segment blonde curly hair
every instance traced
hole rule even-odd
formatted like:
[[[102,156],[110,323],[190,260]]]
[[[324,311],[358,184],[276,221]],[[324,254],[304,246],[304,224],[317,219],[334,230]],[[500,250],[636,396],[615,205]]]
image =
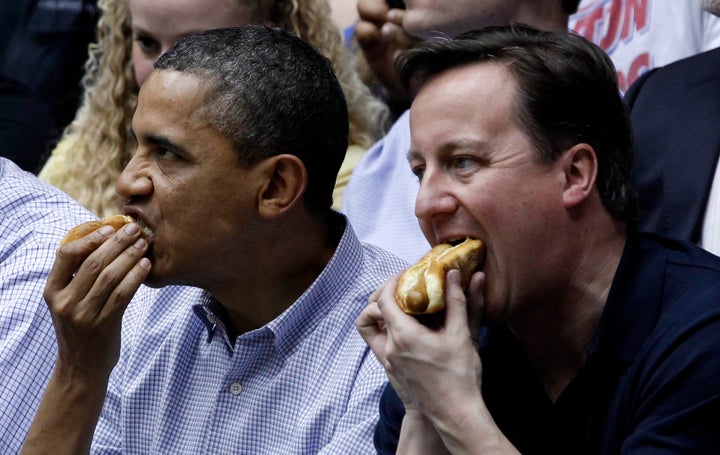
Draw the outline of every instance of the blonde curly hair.
[[[131,120],[136,107],[139,88],[135,80],[131,56],[132,42],[131,21],[128,0],[99,0],[98,6],[102,13],[97,26],[97,42],[90,45],[88,59],[82,84],[85,90],[83,102],[74,120],[66,129],[60,142],[39,175],[41,179],[63,190],[98,216],[103,217],[118,212],[120,208],[115,192],[115,183],[136,145],[130,133]],[[350,144],[366,149],[382,134],[387,117],[387,107],[374,96],[356,73],[352,56],[345,46],[337,26],[332,22],[330,8],[326,0],[235,0],[258,23],[266,23],[291,30],[331,60],[347,100],[349,115]]]

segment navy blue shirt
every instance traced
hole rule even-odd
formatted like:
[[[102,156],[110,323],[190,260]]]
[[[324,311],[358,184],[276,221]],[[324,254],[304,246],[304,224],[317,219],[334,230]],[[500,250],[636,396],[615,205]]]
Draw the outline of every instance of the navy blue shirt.
[[[689,243],[683,243],[648,235],[630,235],[614,280],[602,318],[589,350],[586,364],[554,403],[550,401],[517,341],[505,327],[484,328],[480,351],[483,366],[482,394],[495,422],[512,443],[524,454],[720,453],[720,259]],[[379,454],[395,453],[404,409],[393,389],[388,385],[380,403],[380,420],[374,436]]]

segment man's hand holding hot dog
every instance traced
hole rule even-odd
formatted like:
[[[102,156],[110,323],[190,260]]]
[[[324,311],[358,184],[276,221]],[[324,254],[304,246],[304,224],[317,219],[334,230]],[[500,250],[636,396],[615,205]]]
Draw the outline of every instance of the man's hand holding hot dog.
[[[403,312],[396,303],[395,294],[398,277],[393,278],[371,296],[368,307],[358,317],[356,324],[362,336],[385,367],[392,385],[406,407],[406,415],[403,421],[403,430],[398,453],[423,453],[437,453],[436,448],[443,446],[455,453],[471,452],[473,447],[458,447],[455,436],[482,427],[495,434],[495,438],[487,438],[488,432],[483,435],[483,444],[492,439],[504,440],[485,407],[480,391],[481,365],[475,342],[483,306],[482,290],[485,278],[483,273],[475,273],[471,278],[466,297],[461,284],[459,271],[452,269],[446,276],[445,302],[446,306],[444,323],[437,329],[425,327],[414,317]],[[455,415],[475,415],[473,421],[454,422]],[[463,407],[467,412],[456,412]],[[439,402],[441,406],[428,407]]]
[[[148,247],[138,224],[130,223],[116,231],[112,226],[105,226],[81,238],[63,245],[58,250],[56,260],[49,276],[44,295],[51,313],[57,336],[58,352],[55,366],[48,387],[33,424],[58,429],[67,438],[57,441],[57,447],[68,448],[68,453],[80,453],[88,450],[92,437],[94,427],[101,410],[110,373],[119,358],[121,320],[126,307],[150,270],[150,261],[143,257]],[[24,450],[32,452],[33,432],[31,428]],[[68,414],[55,411],[61,408],[72,411],[73,417],[68,419]]]

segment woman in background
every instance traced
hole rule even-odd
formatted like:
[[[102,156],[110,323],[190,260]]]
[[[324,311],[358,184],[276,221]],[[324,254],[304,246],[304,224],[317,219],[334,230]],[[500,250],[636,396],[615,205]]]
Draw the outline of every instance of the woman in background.
[[[138,89],[152,69],[153,62],[178,39],[189,34],[208,29],[249,24],[267,24],[291,30],[331,60],[347,100],[350,120],[349,148],[338,178],[334,195],[335,208],[339,208],[343,191],[352,170],[366,149],[380,136],[387,114],[384,104],[376,99],[355,72],[352,58],[343,43],[341,34],[332,20],[327,0],[100,0],[101,17],[98,23],[97,43],[90,46],[83,84],[85,91],[83,102],[76,116],[40,173],[40,178],[60,188],[100,217],[119,212],[121,206],[115,194],[115,182],[137,145],[130,132],[131,120],[136,107]]]

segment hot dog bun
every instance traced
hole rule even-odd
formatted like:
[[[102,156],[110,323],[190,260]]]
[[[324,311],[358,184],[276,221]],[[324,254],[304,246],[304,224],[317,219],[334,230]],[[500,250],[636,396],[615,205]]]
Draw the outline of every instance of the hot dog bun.
[[[482,262],[484,253],[484,246],[482,241],[469,238],[457,245],[439,244],[433,248],[415,264],[406,270],[401,276],[396,289],[396,299],[401,309],[408,314],[418,315],[435,313],[445,309],[444,297],[445,277],[448,270],[457,269],[461,272],[463,289],[467,288],[471,275],[475,272]]]
[[[112,215],[102,219],[103,220],[90,221],[77,226],[69,231],[61,241],[60,245],[79,239],[104,226],[109,225],[113,227],[116,231],[125,225],[136,221],[131,216],[116,214],[117,215]]]

